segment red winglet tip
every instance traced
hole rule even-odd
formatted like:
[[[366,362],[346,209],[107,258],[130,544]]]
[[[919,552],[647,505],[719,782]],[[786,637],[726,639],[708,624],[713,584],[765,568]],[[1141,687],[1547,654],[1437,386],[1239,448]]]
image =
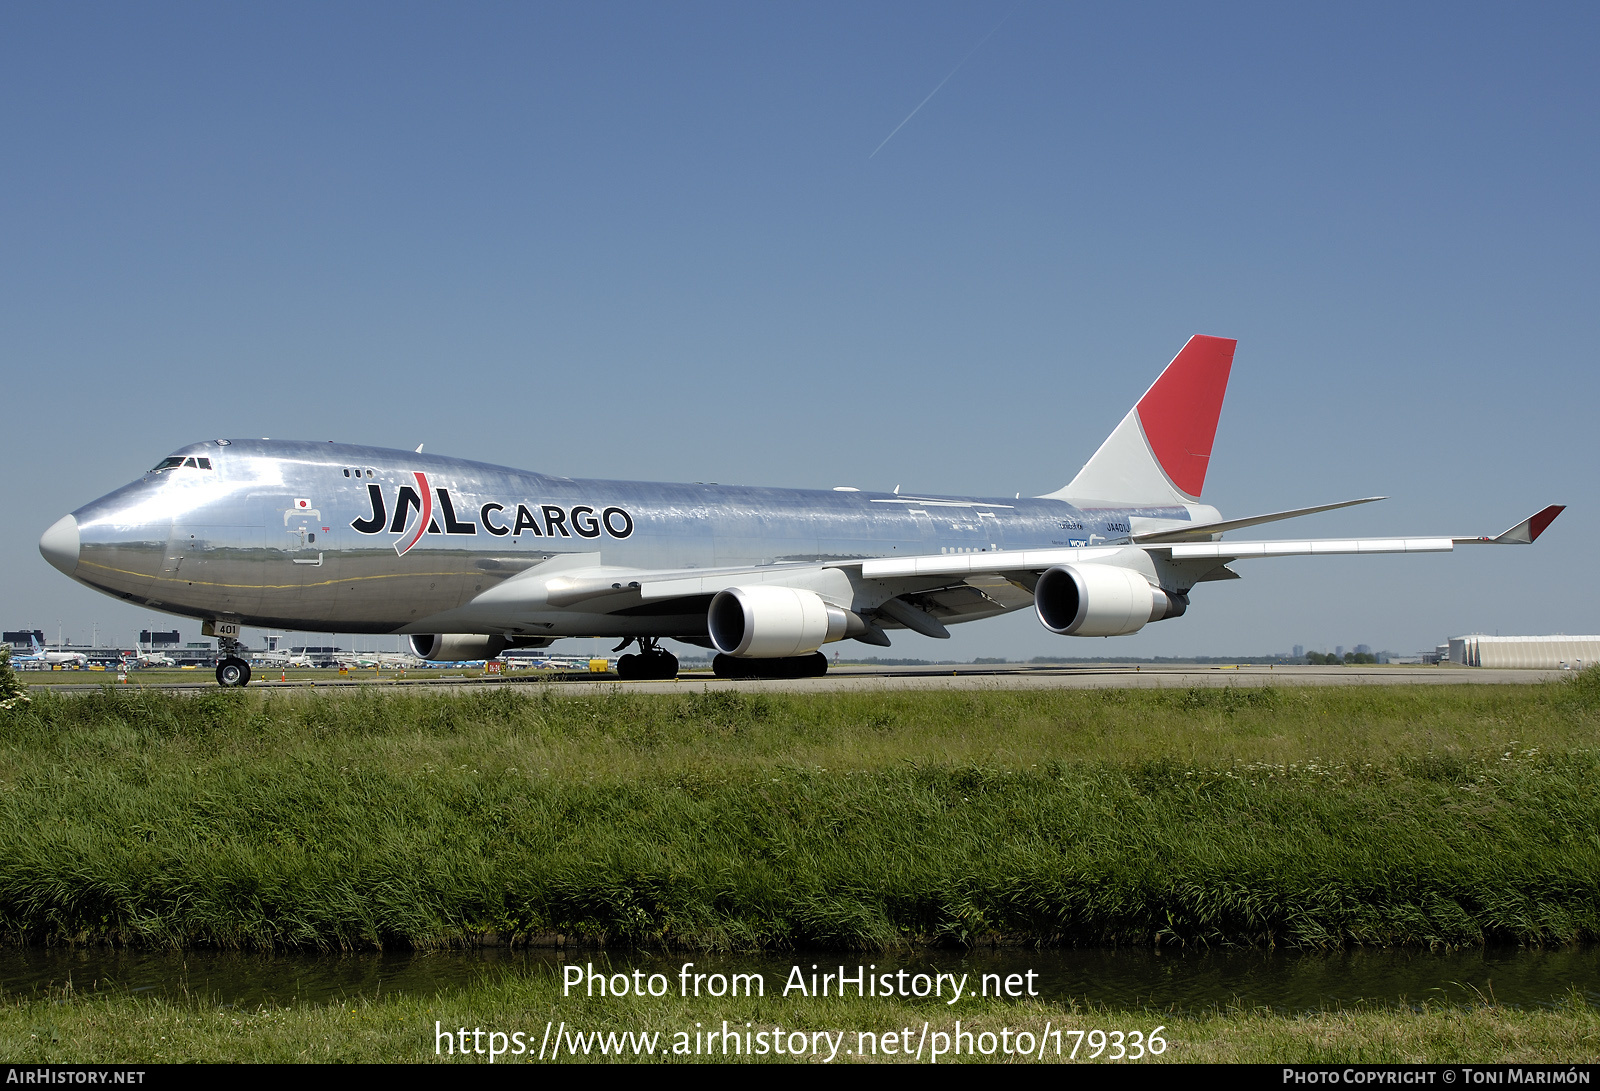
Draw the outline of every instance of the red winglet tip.
[[[1529,522],[1530,542],[1535,541],[1558,515],[1565,509],[1565,505],[1551,505],[1532,516]]]

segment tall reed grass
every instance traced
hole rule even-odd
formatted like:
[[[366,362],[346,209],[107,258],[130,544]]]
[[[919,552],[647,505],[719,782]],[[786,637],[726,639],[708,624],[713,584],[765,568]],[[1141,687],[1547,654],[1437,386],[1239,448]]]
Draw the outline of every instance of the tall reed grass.
[[[206,693],[195,697],[107,691],[75,697],[36,691],[31,705],[0,713],[0,934],[13,941],[332,948],[435,946],[562,935],[575,942],[751,949],[812,945],[868,949],[927,943],[1550,944],[1600,936],[1600,674],[1563,684],[1504,686],[754,695],[726,691],[592,697],[507,689],[468,695]]]

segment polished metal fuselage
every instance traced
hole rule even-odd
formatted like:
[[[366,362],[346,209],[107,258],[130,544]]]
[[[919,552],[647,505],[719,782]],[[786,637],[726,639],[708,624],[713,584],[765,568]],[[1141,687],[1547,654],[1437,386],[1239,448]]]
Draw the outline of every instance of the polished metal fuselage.
[[[840,594],[884,597],[883,589],[865,589],[848,564],[859,559],[1109,544],[1127,540],[1132,519],[1189,520],[1188,509],[1080,508],[1061,500],[905,496],[883,493],[571,479],[438,456],[330,443],[233,439],[192,445],[174,454],[209,460],[210,469],[179,467],[153,473],[75,511],[80,544],[74,578],[115,596],[173,614],[275,628],[362,633],[495,632],[527,636],[704,636],[706,603],[692,598],[618,609],[521,602],[512,610],[477,609],[496,587],[539,565],[692,572],[733,568],[836,570]],[[949,620],[968,620],[1028,605],[1029,595],[981,591]]]

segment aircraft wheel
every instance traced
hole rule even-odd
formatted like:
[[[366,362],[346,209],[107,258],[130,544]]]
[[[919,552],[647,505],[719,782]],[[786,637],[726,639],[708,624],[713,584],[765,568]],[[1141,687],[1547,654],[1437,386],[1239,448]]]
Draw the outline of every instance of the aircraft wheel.
[[[216,668],[215,676],[219,685],[230,688],[235,687],[244,687],[249,683],[251,676],[249,664],[243,660],[235,657],[228,657],[220,661]]]
[[[796,679],[822,676],[826,674],[827,668],[826,657],[819,651],[808,655],[789,657],[773,661],[773,676]]]
[[[820,677],[826,674],[828,665],[826,657],[820,651],[808,655],[765,659],[740,659],[722,654],[717,655],[713,660],[713,670],[717,677],[733,679],[748,678],[794,679],[810,677]]]
[[[646,669],[644,676],[656,680],[671,680],[677,677],[679,666],[677,657],[667,652],[658,652],[645,656]]]
[[[630,653],[622,656],[618,659],[616,668],[618,677],[622,680],[637,680],[646,676],[639,671],[640,656]]]

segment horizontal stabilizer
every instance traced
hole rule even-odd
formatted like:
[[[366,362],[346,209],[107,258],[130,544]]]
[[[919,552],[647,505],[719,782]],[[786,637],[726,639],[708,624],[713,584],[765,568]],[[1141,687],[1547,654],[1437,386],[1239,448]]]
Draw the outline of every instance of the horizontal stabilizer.
[[[1196,524],[1132,535],[1132,541],[1139,544],[1151,544],[1194,540],[1242,528],[1388,499],[1382,496],[1365,498],[1267,514],[1202,524]]]

